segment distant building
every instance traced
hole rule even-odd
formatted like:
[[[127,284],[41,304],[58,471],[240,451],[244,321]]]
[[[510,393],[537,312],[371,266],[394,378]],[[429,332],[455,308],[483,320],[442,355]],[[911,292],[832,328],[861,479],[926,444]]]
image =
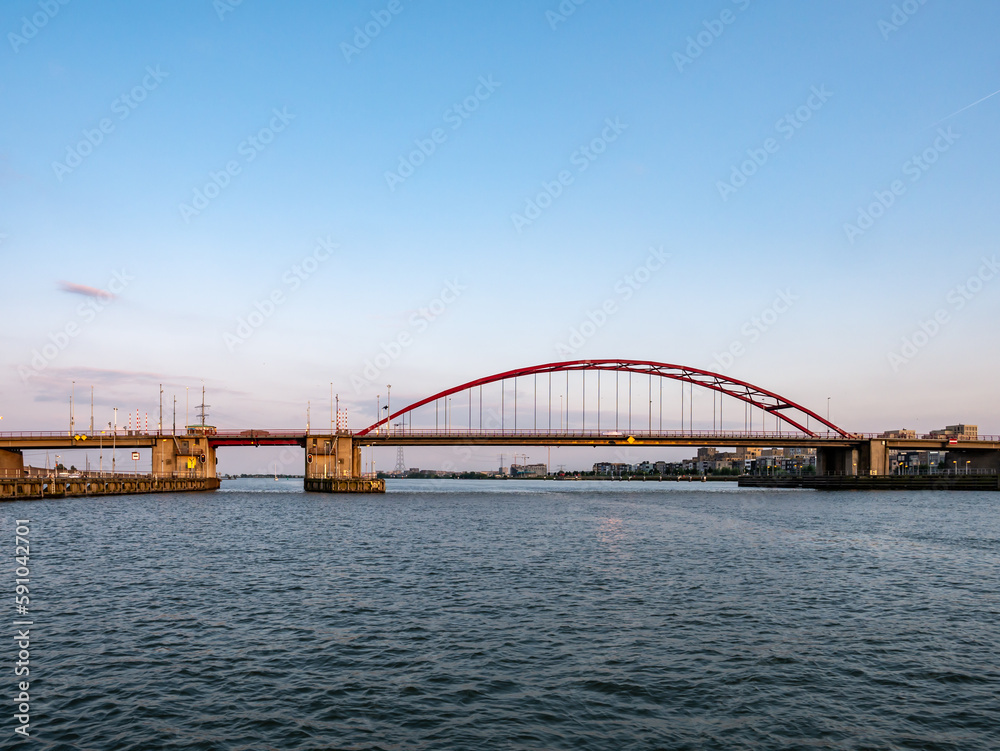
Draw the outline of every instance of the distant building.
[[[633,467],[626,463],[599,462],[592,465],[593,472],[597,475],[611,475],[615,476],[629,474],[633,471]]]
[[[547,465],[543,464],[518,465],[514,464],[510,465],[510,475],[513,477],[544,477],[548,474]]]
[[[879,435],[880,438],[899,439],[911,439],[916,438],[916,431],[907,429],[899,429],[895,430],[885,431]]]
[[[958,425],[950,425],[941,430],[935,430],[930,432],[930,437],[960,438],[967,440],[978,440],[978,425],[956,424]]]

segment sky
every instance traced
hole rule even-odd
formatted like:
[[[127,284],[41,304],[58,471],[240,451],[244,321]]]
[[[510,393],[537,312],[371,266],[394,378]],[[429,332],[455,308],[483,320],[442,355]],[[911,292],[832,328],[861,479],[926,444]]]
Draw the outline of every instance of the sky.
[[[0,272],[5,325],[0,330],[0,431],[67,429],[74,393],[77,425],[89,422],[91,386],[97,425],[138,409],[156,423],[162,383],[165,415],[198,403],[204,384],[212,423],[222,428],[294,428],[329,419],[331,386],[355,429],[372,423],[390,383],[394,408],[489,373],[554,361],[597,358],[653,360],[714,370],[778,392],[857,432],[974,423],[982,433],[1000,434],[996,387],[998,369],[1000,133],[1000,5],[989,2],[605,2],[590,0],[488,3],[386,1],[349,3],[186,0],[159,4],[64,0],[8,1],[0,13]],[[407,465],[493,467],[496,451],[457,455],[445,449],[407,452]],[[219,471],[267,471],[278,450],[227,450]],[[564,450],[559,461],[582,469],[609,454]],[[395,450],[376,453],[379,467],[395,464]],[[709,419],[698,395],[695,426]]]

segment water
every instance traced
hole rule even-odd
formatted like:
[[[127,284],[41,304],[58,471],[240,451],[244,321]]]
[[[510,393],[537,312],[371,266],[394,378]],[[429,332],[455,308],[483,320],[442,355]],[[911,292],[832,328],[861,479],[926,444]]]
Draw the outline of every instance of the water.
[[[734,484],[391,481],[385,496],[350,497],[304,494],[299,480],[226,482],[220,492],[13,503],[0,506],[5,555],[13,557],[13,519],[32,518],[31,744],[38,749],[786,749],[994,749],[1000,747],[998,556],[1000,549],[999,493],[831,493],[737,489]],[[0,747],[28,747],[14,735],[9,703]],[[13,699],[14,677],[6,670],[2,690]]]

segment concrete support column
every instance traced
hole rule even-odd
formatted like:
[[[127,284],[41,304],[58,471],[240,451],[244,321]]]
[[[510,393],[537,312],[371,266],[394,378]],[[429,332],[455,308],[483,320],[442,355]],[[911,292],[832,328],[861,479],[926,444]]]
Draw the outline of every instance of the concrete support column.
[[[890,466],[889,451],[885,440],[874,439],[862,443],[858,451],[858,469],[857,474],[864,475],[890,475]]]
[[[858,475],[859,461],[859,450],[851,447],[819,447],[817,451],[817,475]]]

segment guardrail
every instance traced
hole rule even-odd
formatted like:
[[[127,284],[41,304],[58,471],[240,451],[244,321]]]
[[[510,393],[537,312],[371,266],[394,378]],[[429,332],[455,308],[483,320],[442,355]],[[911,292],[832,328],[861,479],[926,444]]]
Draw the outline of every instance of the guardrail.
[[[415,437],[508,436],[538,436],[622,438],[627,440],[629,436],[640,438],[759,438],[825,440],[837,441],[852,440],[932,440],[946,442],[953,440],[963,443],[1000,442],[1000,435],[980,435],[975,438],[921,434],[910,437],[888,436],[883,433],[852,433],[846,438],[833,431],[818,431],[811,435],[796,431],[666,430],[633,429],[597,430],[562,430],[511,428],[474,428],[448,427],[433,429],[395,426],[366,434],[363,438],[388,436],[395,437],[411,436]],[[177,437],[242,438],[302,438],[310,435],[325,436],[332,434],[322,430],[283,429],[211,430],[205,433],[175,432],[171,431],[147,432],[119,428],[102,431],[16,431],[0,432],[0,439],[51,438],[85,436],[87,440],[110,440],[117,437],[140,438]],[[342,436],[354,436],[354,431],[340,430],[333,433]]]
[[[51,470],[47,471],[37,468],[25,468],[21,470],[8,468],[0,470],[0,479],[49,480],[106,479],[203,479],[192,471],[177,471],[166,474],[153,474],[147,471],[127,471],[117,470],[113,473],[109,471],[59,471]]]

